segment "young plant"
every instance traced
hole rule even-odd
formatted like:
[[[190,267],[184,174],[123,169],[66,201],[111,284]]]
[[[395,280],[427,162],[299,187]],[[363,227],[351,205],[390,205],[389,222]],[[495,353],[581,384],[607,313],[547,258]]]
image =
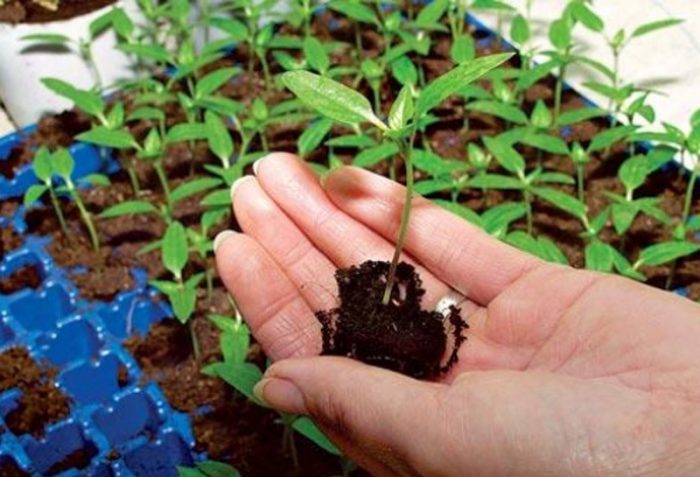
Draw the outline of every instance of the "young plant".
[[[239,471],[233,467],[225,463],[209,460],[203,462],[197,463],[195,467],[177,466],[178,477],[242,477]]]
[[[389,302],[394,284],[395,273],[401,254],[408,229],[414,189],[414,175],[412,157],[415,136],[420,119],[449,96],[457,93],[460,88],[498,66],[513,55],[502,54],[482,58],[460,65],[428,84],[420,93],[415,103],[413,97],[413,88],[405,85],[391,107],[387,125],[376,115],[367,99],[356,91],[333,80],[304,71],[288,72],[282,75],[282,83],[309,107],[332,120],[353,126],[368,124],[396,145],[406,169],[406,196],[401,218],[394,255],[392,259],[383,300],[384,305]]]
[[[70,234],[67,229],[65,220],[60,208],[57,197],[62,194],[67,194],[76,204],[94,250],[99,253],[100,245],[99,238],[95,227],[92,215],[86,207],[72,178],[75,162],[68,150],[61,148],[50,155],[46,149],[40,149],[35,160],[34,170],[37,176],[43,183],[35,185],[29,188],[24,197],[25,204],[32,204],[43,195],[48,192],[63,232],[70,238]],[[109,186],[109,179],[105,176],[98,174],[93,174],[81,179],[84,184]],[[61,180],[62,185],[56,186],[53,181],[55,175]]]
[[[173,281],[157,280],[152,280],[150,284],[167,296],[176,318],[183,324],[190,323],[190,334],[194,352],[197,358],[200,354],[199,345],[190,319],[195,310],[197,299],[197,288],[204,277],[204,273],[197,273],[186,279],[182,276],[189,259],[189,245],[185,227],[179,222],[175,221],[169,224],[161,244],[161,259],[163,264],[173,277]]]

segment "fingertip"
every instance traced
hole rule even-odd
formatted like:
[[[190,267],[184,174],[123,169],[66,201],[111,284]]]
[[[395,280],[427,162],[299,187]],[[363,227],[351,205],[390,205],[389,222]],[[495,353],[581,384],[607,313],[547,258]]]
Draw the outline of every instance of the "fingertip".
[[[231,186],[230,191],[230,195],[232,203],[234,202],[236,193],[241,187],[245,183],[256,178],[252,177],[254,176],[247,175],[239,178],[235,180]]]
[[[213,244],[213,249],[215,254],[217,253],[226,241],[230,238],[237,235],[237,233],[231,230],[224,230],[218,234],[214,239]]]

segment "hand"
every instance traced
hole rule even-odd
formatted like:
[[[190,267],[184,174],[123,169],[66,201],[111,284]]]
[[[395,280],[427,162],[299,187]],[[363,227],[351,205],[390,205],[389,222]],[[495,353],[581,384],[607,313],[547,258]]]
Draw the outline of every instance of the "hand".
[[[406,260],[416,264],[427,291],[424,307],[432,307],[452,289],[469,298],[459,305],[470,327],[456,367],[438,383],[421,382],[344,358],[317,357],[321,346],[320,327],[312,312],[336,306],[334,270],[371,259],[390,260],[404,196],[403,187],[377,175],[349,166],[330,173],[323,187],[305,164],[289,154],[273,154],[256,163],[256,177],[244,177],[233,187],[235,213],[244,234],[226,232],[216,239],[218,269],[224,282],[235,297],[257,340],[274,361],[257,389],[264,401],[281,411],[310,415],[351,458],[377,476],[479,476],[696,475],[700,466],[700,308],[688,300],[625,279],[545,263],[497,241],[461,219],[417,197],[406,243]]]

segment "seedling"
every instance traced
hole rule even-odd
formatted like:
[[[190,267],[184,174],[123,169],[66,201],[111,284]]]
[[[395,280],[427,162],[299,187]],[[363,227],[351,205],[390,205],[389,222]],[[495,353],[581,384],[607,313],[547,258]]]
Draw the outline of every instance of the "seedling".
[[[64,234],[70,238],[69,232],[57,198],[61,194],[67,194],[75,203],[79,211],[81,219],[87,230],[93,249],[97,252],[100,248],[100,242],[94,224],[92,215],[86,207],[72,178],[75,163],[69,151],[62,148],[51,154],[43,147],[38,152],[34,164],[34,170],[37,176],[43,183],[35,185],[29,188],[24,198],[25,205],[31,205],[43,195],[48,192],[53,206]],[[109,185],[109,180],[105,175],[93,174],[81,179],[84,183],[94,185]],[[56,186],[53,181],[55,175],[62,181],[62,185]]]
[[[350,125],[369,124],[395,144],[404,162],[406,169],[406,196],[401,218],[394,255],[392,259],[383,300],[384,305],[389,302],[394,283],[396,268],[399,262],[409,224],[414,184],[414,175],[412,157],[413,145],[419,119],[449,96],[455,94],[460,88],[491,70],[510,58],[511,54],[502,54],[482,58],[460,65],[427,85],[414,103],[411,86],[404,86],[393,104],[386,124],[373,112],[370,103],[365,97],[348,87],[329,79],[303,71],[285,73],[282,77],[282,82],[309,107],[335,121]]]

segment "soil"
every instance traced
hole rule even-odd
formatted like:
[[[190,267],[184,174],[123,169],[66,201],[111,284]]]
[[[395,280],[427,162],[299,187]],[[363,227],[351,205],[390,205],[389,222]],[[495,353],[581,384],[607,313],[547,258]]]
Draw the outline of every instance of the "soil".
[[[29,477],[30,475],[22,470],[18,465],[13,459],[6,459],[0,466],[0,476],[5,477]]]
[[[42,284],[42,276],[36,266],[28,265],[15,270],[10,276],[4,278],[0,278],[0,294],[11,294],[26,288],[36,289]]]
[[[36,0],[10,0],[10,2],[0,8],[0,23],[43,23],[69,19],[86,14],[116,2],[116,0],[60,0],[57,9],[53,10],[41,4],[46,2],[40,2]]]
[[[70,469],[77,469],[79,470],[84,469],[90,465],[93,457],[97,454],[97,450],[94,448],[79,448],[61,461],[55,464],[49,469],[46,471],[45,475],[50,476],[56,475]]]
[[[74,137],[90,128],[90,121],[83,113],[76,111],[65,111],[55,115],[45,115],[38,121],[36,130],[26,136],[22,142],[11,150],[9,156],[4,160],[0,161],[0,175],[8,179],[13,179],[20,168],[31,163],[36,149],[41,146],[45,146],[51,150],[61,147],[69,147],[74,141]]]
[[[36,438],[43,438],[46,425],[66,419],[70,413],[71,399],[63,393],[56,384],[55,380],[58,370],[44,363],[37,363],[25,348],[13,347],[0,354],[0,392],[16,388],[20,390],[22,394],[18,401],[17,407],[5,416],[6,425],[15,435],[30,434]]]
[[[19,247],[23,241],[22,237],[15,231],[13,227],[0,227],[0,259],[2,259],[5,255]]]
[[[468,326],[460,316],[460,310],[452,306],[447,316],[435,311],[422,310],[421,303],[425,291],[414,267],[406,263],[401,263],[397,266],[395,282],[388,305],[382,303],[390,266],[389,262],[367,261],[360,265],[336,271],[336,279],[339,291],[340,306],[332,310],[319,312],[315,314],[323,326],[323,354],[345,356],[421,379],[431,379],[447,371],[457,362],[457,352],[466,338],[462,333]],[[452,347],[448,350],[448,334],[453,339]]]

